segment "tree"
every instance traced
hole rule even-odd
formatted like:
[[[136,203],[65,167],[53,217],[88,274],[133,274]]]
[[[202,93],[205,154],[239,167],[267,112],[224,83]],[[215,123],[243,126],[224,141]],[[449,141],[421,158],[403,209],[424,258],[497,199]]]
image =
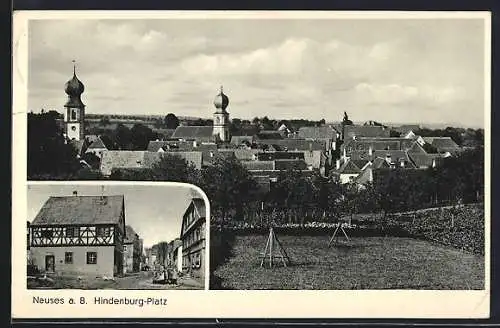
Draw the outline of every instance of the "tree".
[[[28,113],[28,173],[28,178],[33,179],[44,178],[63,179],[68,177],[79,169],[79,163],[76,157],[76,150],[63,136],[62,130],[57,121],[60,115],[54,111],[49,111],[40,114]]]
[[[142,124],[135,124],[130,131],[130,141],[133,150],[146,150],[150,140],[154,140],[158,137],[152,130],[152,129]]]
[[[176,115],[172,113],[170,113],[166,115],[164,119],[164,124],[167,129],[175,129],[179,126],[180,122]]]
[[[161,157],[160,161],[152,166],[152,176],[154,180],[159,181],[188,182],[187,183],[193,182],[197,178],[198,174],[196,169],[192,163],[187,162],[184,158],[175,155],[175,153],[164,153]]]
[[[246,169],[240,162],[233,158],[221,158],[215,158],[213,165],[203,168],[199,177],[193,183],[201,188],[207,195],[211,202],[211,208],[216,215],[223,219],[229,214],[236,218],[241,218],[245,204],[251,201],[257,190],[257,184]]]
[[[122,124],[118,124],[118,125],[113,134],[114,134],[114,139],[120,151],[121,150],[130,150],[134,147],[132,147],[131,138],[131,132],[129,128]]]

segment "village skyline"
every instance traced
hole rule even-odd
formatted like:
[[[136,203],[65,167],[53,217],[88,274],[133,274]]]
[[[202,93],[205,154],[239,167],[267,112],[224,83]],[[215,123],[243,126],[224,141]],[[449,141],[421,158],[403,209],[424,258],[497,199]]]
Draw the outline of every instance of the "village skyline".
[[[192,199],[194,191],[187,187],[173,187],[137,185],[105,185],[104,192],[101,185],[28,185],[28,221],[32,222],[49,197],[71,197],[76,190],[78,196],[103,196],[125,195],[125,224],[131,226],[144,242],[144,247],[150,247],[160,242],[169,242],[180,237],[182,217]]]
[[[140,114],[163,115],[173,113],[179,116],[210,117],[213,111],[212,100],[221,84],[230,99],[228,110],[232,117],[247,119],[266,116],[281,119],[303,118],[313,120],[339,121],[345,110],[354,121],[372,120],[385,123],[411,123],[434,124],[468,127],[484,127],[484,58],[483,21],[470,19],[426,20],[248,20],[72,20],[50,20],[30,22],[28,102],[29,109],[37,110],[41,108],[62,110],[65,96],[63,86],[72,73],[73,59],[77,64],[77,74],[86,87],[82,99],[89,114],[110,115],[120,113],[126,115]]]

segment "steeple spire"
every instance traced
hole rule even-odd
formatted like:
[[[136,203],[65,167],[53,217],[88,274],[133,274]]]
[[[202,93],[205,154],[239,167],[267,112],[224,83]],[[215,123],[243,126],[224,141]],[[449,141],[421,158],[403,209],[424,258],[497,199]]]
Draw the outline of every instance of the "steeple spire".
[[[74,60],[72,60],[73,66],[74,76],[76,76],[76,61]]]
[[[221,84],[220,89],[220,94],[223,94],[223,87]]]

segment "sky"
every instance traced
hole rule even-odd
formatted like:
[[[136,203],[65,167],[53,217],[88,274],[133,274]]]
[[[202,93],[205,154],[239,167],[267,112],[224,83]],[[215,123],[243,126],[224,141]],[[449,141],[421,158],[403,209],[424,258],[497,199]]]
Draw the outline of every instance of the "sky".
[[[72,196],[75,189],[80,196],[105,195],[125,195],[125,223],[131,226],[143,240],[145,247],[149,247],[161,241],[169,242],[174,239],[180,237],[182,217],[190,202],[193,197],[200,197],[197,191],[188,187],[173,186],[148,186],[137,184],[125,186],[121,185],[106,185],[103,190],[101,185],[77,185],[72,184],[60,185],[42,185],[28,185],[28,221],[32,221],[50,196]]]
[[[30,20],[29,31],[29,59],[28,104],[30,110],[51,109],[62,110],[65,101],[64,84],[72,76],[73,60],[77,61],[77,75],[87,88],[82,96],[87,113],[112,114],[166,114],[172,112],[179,116],[211,117],[214,110],[213,99],[222,84],[230,102],[228,109],[232,117],[251,119],[256,116],[280,119],[302,118],[332,121],[341,120],[345,110],[353,121],[453,124],[463,126],[484,127],[484,21],[480,19],[321,19],[253,19],[201,19],[77,20]]]

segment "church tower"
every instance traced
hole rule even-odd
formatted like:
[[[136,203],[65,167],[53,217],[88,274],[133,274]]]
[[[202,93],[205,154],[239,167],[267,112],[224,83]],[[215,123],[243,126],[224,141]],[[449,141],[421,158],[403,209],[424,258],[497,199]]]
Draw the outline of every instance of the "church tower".
[[[213,135],[218,136],[221,141],[230,141],[229,124],[229,114],[226,110],[229,103],[229,98],[223,93],[223,89],[221,85],[219,94],[215,97],[214,102],[214,106],[216,107],[216,111],[214,112]]]
[[[81,100],[81,95],[84,91],[84,84],[77,78],[75,65],[73,66],[73,76],[65,85],[65,91],[68,96],[68,99],[65,105],[64,120],[66,136],[71,140],[73,139],[78,140],[84,140],[84,130],[85,110],[85,106]]]

